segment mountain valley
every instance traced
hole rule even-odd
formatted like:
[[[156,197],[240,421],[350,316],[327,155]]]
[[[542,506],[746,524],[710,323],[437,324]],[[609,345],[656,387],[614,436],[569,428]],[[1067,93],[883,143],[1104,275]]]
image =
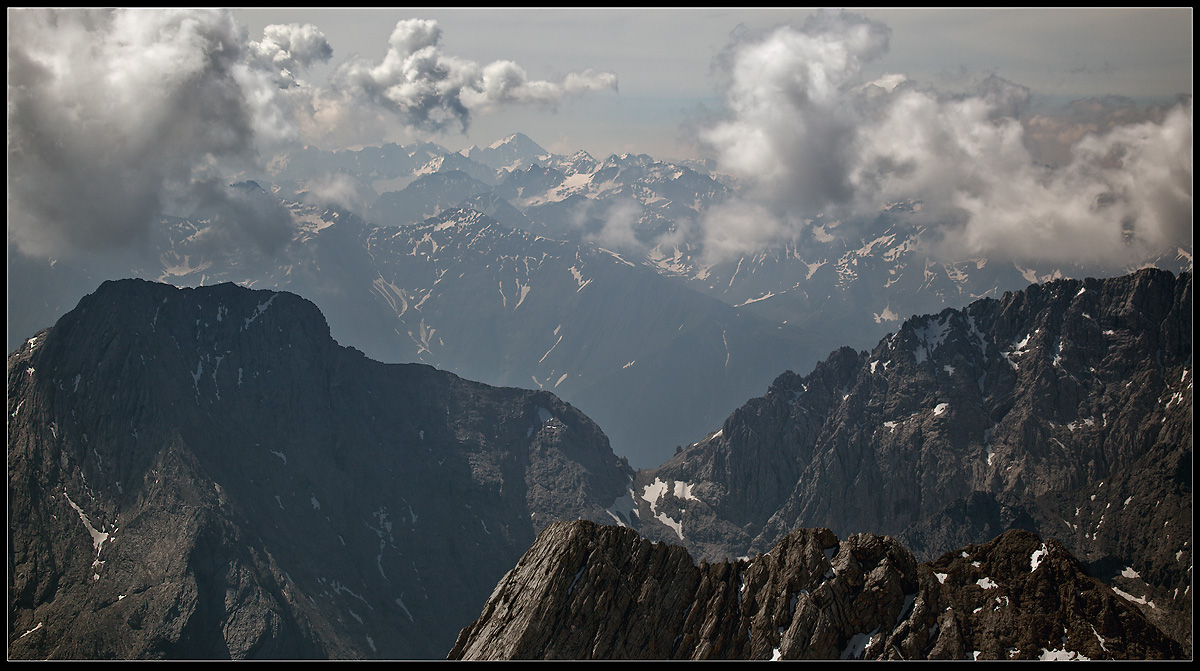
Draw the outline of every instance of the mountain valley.
[[[37,262],[9,249],[9,263],[17,290],[10,295],[10,352],[24,335],[48,325],[103,280],[134,277],[192,287],[228,281],[255,288],[294,291],[314,301],[328,317],[335,338],[383,362],[424,362],[488,384],[550,389],[602,423],[616,450],[638,468],[655,466],[671,456],[671,448],[704,438],[698,427],[715,425],[747,399],[767,388],[780,369],[807,370],[838,347],[869,348],[909,315],[931,313],[1050,279],[1122,274],[1112,269],[1056,266],[1023,267],[982,258],[947,261],[930,254],[928,231],[906,219],[919,204],[892,204],[873,221],[837,222],[816,215],[804,236],[752,254],[709,258],[694,223],[735,196],[735,189],[699,165],[656,160],[646,155],[617,155],[599,162],[585,153],[556,156],[519,133],[484,148],[450,152],[430,142],[329,153],[310,149],[279,156],[251,188],[235,194],[252,209],[286,208],[291,239],[271,250],[223,239],[221,216],[206,214],[163,220],[144,251]],[[1176,273],[1191,271],[1189,250],[1146,261]],[[356,196],[330,200],[330,184],[350,181]]]

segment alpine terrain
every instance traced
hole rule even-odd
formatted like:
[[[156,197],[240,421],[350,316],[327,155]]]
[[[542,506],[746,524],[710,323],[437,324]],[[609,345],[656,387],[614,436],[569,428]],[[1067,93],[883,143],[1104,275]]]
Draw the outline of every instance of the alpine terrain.
[[[1010,531],[985,544],[969,546],[923,564],[892,537],[858,533],[840,540],[828,529],[800,529],[789,534],[767,552],[750,559],[695,564],[683,547],[648,541],[631,530],[579,522],[552,524],[497,587],[479,619],[463,631],[450,655],[452,659],[1037,659],[1048,660],[1181,658],[1179,645],[1148,622],[1136,608],[1094,578],[1059,544],[1023,531]]]
[[[317,306],[297,296],[224,284],[192,290],[130,279],[105,283],[53,326],[28,338],[8,360],[9,585],[9,656],[16,659],[171,658],[444,658],[459,630],[474,618],[495,584],[550,521],[568,519],[613,520],[606,508],[626,494],[633,474],[592,421],[548,392],[489,387],[420,364],[383,365],[335,342]]]
[[[1056,541],[1190,650],[1192,586],[1192,276],[1149,269],[1119,278],[1055,281],[909,320],[869,351],[838,350],[808,374],[782,373],[764,396],[748,401],[705,439],[688,446],[658,468],[640,471],[632,491],[646,537],[680,544],[710,562],[768,551],[798,527],[826,527],[838,534],[892,534],[924,561],[970,543],[982,543],[1013,527]]]
[[[233,282],[254,288],[292,291],[313,300],[328,318],[334,338],[382,362],[423,362],[487,384],[551,390],[603,425],[616,451],[638,467],[656,466],[767,386],[781,369],[808,370],[836,347],[868,348],[910,315],[934,312],[1051,279],[1122,273],[1126,270],[1045,263],[1023,265],[982,257],[947,259],[932,252],[937,235],[920,222],[921,202],[889,203],[875,216],[842,221],[817,213],[791,237],[753,252],[723,252],[705,237],[701,221],[735,201],[739,185],[701,163],[660,160],[644,154],[618,154],[599,160],[585,153],[554,155],[520,133],[491,144],[454,153],[431,142],[334,151],[307,148],[281,154],[263,171],[231,186],[224,198],[247,212],[275,214],[267,242],[241,234],[236,213],[201,209],[176,217],[163,217],[141,250],[45,259],[23,256],[10,245],[10,352],[29,334],[52,323],[102,281],[133,276],[183,286]],[[1170,249],[1142,262],[1176,272],[1191,271],[1191,249]]]

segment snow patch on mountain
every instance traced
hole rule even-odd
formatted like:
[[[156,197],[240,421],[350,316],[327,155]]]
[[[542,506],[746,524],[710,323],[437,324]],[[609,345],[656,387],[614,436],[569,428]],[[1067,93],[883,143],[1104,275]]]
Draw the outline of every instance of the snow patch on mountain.
[[[673,492],[676,498],[698,501],[701,500],[692,493],[692,491],[694,484],[675,480]]]
[[[93,525],[88,515],[64,492],[63,495],[70,507],[74,509],[84,524],[90,535],[93,541],[93,546],[98,557],[102,549],[103,544],[109,539],[109,534],[96,529]]]

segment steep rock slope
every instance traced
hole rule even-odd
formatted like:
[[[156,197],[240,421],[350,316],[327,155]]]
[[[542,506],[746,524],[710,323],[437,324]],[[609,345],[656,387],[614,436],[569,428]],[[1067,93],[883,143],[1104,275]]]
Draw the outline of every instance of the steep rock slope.
[[[395,658],[440,657],[542,527],[556,519],[613,520],[605,508],[628,491],[632,470],[613,455],[606,438],[589,419],[548,392],[487,387],[423,365],[384,365],[337,345],[316,306],[294,295],[222,285],[186,290],[137,280],[105,283],[56,324],[28,339],[8,361],[10,610],[9,655],[14,658]]]
[[[766,395],[736,410],[710,438],[688,447],[658,469],[640,472],[636,491],[644,534],[684,544],[706,559],[733,557],[769,548],[795,527],[826,526],[838,533],[870,532],[897,535],[925,559],[1017,526],[1060,541],[1189,647],[1191,614],[1192,312],[1191,275],[1148,270],[1119,278],[1057,281],[911,320],[869,352],[840,349],[805,377],[788,372],[778,377]]]
[[[648,541],[631,530],[578,521],[551,525],[497,587],[479,619],[463,631],[449,656],[453,659],[1141,659],[1178,658],[1179,645],[1152,625],[1131,605],[1083,571],[1079,562],[1054,541],[1044,542],[1031,533],[1013,530],[983,545],[968,546],[928,564],[918,564],[912,554],[892,538],[862,533],[840,540],[826,528],[792,531],[767,553],[748,559],[695,566],[683,547]]]

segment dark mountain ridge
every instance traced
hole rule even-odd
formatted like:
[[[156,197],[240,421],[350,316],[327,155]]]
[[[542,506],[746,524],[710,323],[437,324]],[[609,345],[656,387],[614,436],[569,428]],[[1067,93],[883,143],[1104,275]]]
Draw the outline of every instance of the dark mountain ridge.
[[[138,280],[106,282],[51,328],[41,331],[8,357],[10,658],[439,658],[542,526],[559,519],[612,520],[606,508],[627,492],[633,471],[612,453],[607,440],[592,421],[548,392],[488,387],[420,364],[381,364],[333,341],[317,306],[292,294],[249,290],[230,284],[185,290]]]
[[[684,542],[711,557],[748,555],[771,547],[820,511],[840,527],[894,528],[925,559],[1018,526],[1055,539],[1190,649],[1191,277],[1147,270],[1122,279],[1059,282],[910,321],[870,353],[841,349],[807,376],[780,375],[767,394],[733,413],[719,431],[638,478],[613,454],[594,423],[547,392],[495,389],[420,365],[384,365],[334,343],[316,306],[293,295],[221,285],[188,291],[135,280],[106,283],[54,326],[29,339],[9,357],[10,657],[438,657],[540,528],[554,521],[581,518],[634,525],[650,537]],[[812,651],[855,643],[865,655],[996,653],[1034,654],[1033,642],[971,633],[981,626],[964,614],[937,626],[960,631],[945,641],[932,629],[844,631]],[[759,655],[736,637],[717,646],[682,648],[684,656]],[[1089,620],[1104,653],[1122,631]],[[1034,629],[1041,633],[1071,619],[1059,609]],[[1045,649],[1095,658],[1094,644]],[[1022,616],[1000,620],[1008,630],[1028,628]],[[807,650],[779,639],[781,656]],[[1117,613],[1104,596],[1086,607]],[[878,424],[866,446],[858,443],[870,423]],[[1130,657],[1161,648],[1123,648]]]
[[[193,287],[229,281],[245,286],[295,292],[319,305],[335,338],[382,362],[421,362],[491,385],[549,389],[603,425],[615,449],[638,466],[659,465],[675,445],[702,438],[703,430],[766,386],[782,367],[805,367],[829,350],[808,346],[808,333],[763,320],[683,286],[598,247],[549,239],[504,225],[474,210],[452,209],[414,225],[376,227],[346,212],[291,204],[297,227],[295,238],[276,254],[264,254],[251,247],[213,247],[214,227],[204,222],[174,219],[156,231],[155,258],[103,265],[95,258],[84,269],[73,263],[35,264],[10,253],[14,273],[13,330],[23,323],[26,337],[75,305],[28,305],[32,296],[70,286],[81,295],[115,273]],[[28,321],[31,312],[50,316]]]

